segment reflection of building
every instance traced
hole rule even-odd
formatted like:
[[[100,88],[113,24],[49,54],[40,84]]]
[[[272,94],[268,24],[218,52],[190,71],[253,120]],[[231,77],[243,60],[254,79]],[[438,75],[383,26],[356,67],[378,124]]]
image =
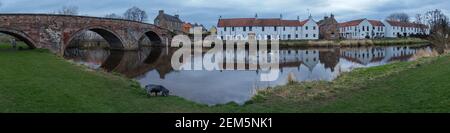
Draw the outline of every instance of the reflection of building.
[[[287,65],[291,64],[296,64],[300,63],[303,64],[311,70],[319,63],[319,50],[302,50],[296,49],[298,50],[280,50],[280,67],[284,67],[281,65],[285,64]],[[299,67],[299,65],[295,66],[298,67]]]
[[[332,70],[330,71],[334,71],[335,67],[338,65],[340,56],[340,49],[333,49],[331,50],[319,50],[319,61],[323,63],[325,68],[328,68]]]
[[[318,22],[319,28],[319,39],[328,39],[326,40],[338,39],[340,38],[339,29],[339,24],[334,17],[334,15],[332,14],[329,16],[331,17],[325,16],[323,20],[321,20]]]
[[[362,49],[361,48],[349,49],[345,49],[341,50],[341,55],[346,59],[350,61],[358,63],[363,65],[367,65],[371,63],[382,62],[389,62],[395,60],[405,61],[405,60],[410,58],[410,57],[416,53],[416,50],[406,46],[401,46],[403,47],[397,46],[399,47],[376,48],[378,47]]]
[[[359,19],[360,20],[355,20],[342,23],[339,24],[341,37],[348,39],[355,39],[374,38],[380,38],[385,37],[385,26],[382,22],[377,20]]]
[[[160,10],[158,15],[154,20],[154,24],[161,27],[168,29],[174,32],[177,31],[181,32],[182,31],[184,30],[182,28],[183,22],[180,20],[179,15],[173,15],[175,16],[169,15],[164,13],[164,10]]]
[[[218,22],[218,38],[225,40],[246,40],[250,34],[255,35],[257,40],[290,40],[313,39],[319,39],[319,28],[316,22],[312,19],[311,15],[308,20],[300,21],[299,18],[296,20],[282,20],[282,16],[280,14],[280,18],[258,18],[256,14],[255,18],[234,18],[224,19],[220,18]]]

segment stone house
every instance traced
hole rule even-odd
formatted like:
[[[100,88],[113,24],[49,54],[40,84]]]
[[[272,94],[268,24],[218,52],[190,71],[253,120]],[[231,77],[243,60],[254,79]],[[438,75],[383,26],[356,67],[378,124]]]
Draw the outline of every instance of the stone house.
[[[338,39],[340,38],[339,29],[339,24],[335,18],[333,13],[328,17],[329,16],[325,16],[323,20],[321,20],[318,22],[319,28],[319,39],[323,39],[330,40]]]
[[[159,10],[159,14],[158,15],[154,20],[154,24],[163,28],[165,28],[173,32],[182,32],[183,30],[183,22],[180,20],[179,15],[173,15],[175,16],[169,15],[164,13],[164,10]]]

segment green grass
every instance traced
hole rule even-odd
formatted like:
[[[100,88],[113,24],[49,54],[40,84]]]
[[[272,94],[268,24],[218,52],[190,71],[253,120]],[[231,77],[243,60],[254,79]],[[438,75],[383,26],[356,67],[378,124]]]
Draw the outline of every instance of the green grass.
[[[358,70],[345,74],[332,82],[321,82],[295,83],[262,91],[246,104],[241,106],[232,103],[210,107],[194,103],[175,96],[165,97],[154,97],[148,98],[136,82],[119,76],[103,72],[89,70],[85,67],[73,64],[44,50],[37,49],[33,50],[13,50],[4,45],[0,45],[0,112],[282,112],[450,112],[450,56],[444,56],[436,58],[427,58],[414,62],[405,62]]]

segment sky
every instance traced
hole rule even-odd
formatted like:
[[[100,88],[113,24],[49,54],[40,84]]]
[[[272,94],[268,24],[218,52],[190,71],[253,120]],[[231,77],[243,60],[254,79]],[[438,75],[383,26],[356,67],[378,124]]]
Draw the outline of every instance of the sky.
[[[149,18],[146,22],[152,23],[159,10],[164,10],[169,14],[179,14],[182,21],[204,24],[207,28],[217,24],[218,17],[227,18],[235,18],[254,17],[257,13],[259,18],[279,18],[280,14],[285,19],[291,19],[296,20],[298,15],[302,19],[307,19],[310,13],[317,22],[326,15],[333,13],[338,21],[342,22],[361,18],[376,19],[382,20],[391,13],[402,12],[409,14],[413,19],[416,14],[425,12],[434,9],[440,9],[448,16],[450,13],[450,0],[0,0],[0,13],[49,13],[60,9],[64,6],[77,6],[79,9],[79,14],[84,15],[101,17],[111,13],[122,14],[130,7],[136,6],[144,10],[148,13]]]

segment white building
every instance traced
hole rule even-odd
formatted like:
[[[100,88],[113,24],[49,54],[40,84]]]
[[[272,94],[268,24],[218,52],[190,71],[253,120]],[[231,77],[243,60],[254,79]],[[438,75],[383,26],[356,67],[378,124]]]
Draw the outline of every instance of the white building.
[[[429,35],[430,33],[428,26],[422,24],[410,23],[394,21],[383,21],[383,22],[386,27],[386,37],[394,38],[399,37],[405,37],[413,35]]]
[[[319,38],[319,28],[316,22],[310,17],[309,19],[303,21],[297,20],[283,20],[280,18],[262,18],[264,19],[256,18],[237,18],[223,19],[219,19],[217,27],[217,34],[219,39],[226,40],[242,40],[249,39],[249,37],[255,37],[256,40],[313,40]]]
[[[359,20],[355,20],[342,23],[339,24],[340,36],[346,39],[356,39],[375,38],[381,38],[385,37],[385,33],[386,29],[384,24],[380,21],[376,20],[360,19]]]

